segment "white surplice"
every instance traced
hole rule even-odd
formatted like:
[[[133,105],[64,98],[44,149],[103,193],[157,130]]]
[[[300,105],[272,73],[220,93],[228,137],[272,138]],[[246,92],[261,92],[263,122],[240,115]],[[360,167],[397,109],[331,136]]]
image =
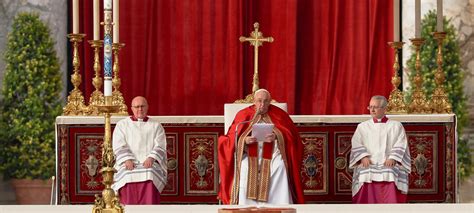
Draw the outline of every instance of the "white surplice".
[[[352,184],[352,196],[356,195],[364,183],[370,183],[373,181],[383,182],[381,181],[394,182],[398,189],[404,194],[408,194],[408,178],[411,170],[411,166],[409,148],[405,131],[401,123],[390,119],[385,122],[376,122],[372,119],[359,124],[352,138],[352,146],[350,158],[349,168],[354,169]],[[367,155],[372,163],[368,168],[359,167],[359,161]],[[392,159],[396,161],[396,165],[392,168],[383,166],[386,159]]]
[[[160,193],[166,184],[167,180],[167,166],[166,143],[166,137],[164,129],[159,122],[151,118],[145,121],[141,120],[135,120],[129,117],[119,121],[116,126],[113,133],[113,150],[116,157],[115,169],[118,171],[114,177],[115,183],[111,186],[116,192],[127,183],[136,182],[141,182],[151,180]],[[149,157],[156,159],[151,168],[143,168],[143,162]],[[132,160],[136,167],[132,170],[126,170],[124,162],[127,160]]]

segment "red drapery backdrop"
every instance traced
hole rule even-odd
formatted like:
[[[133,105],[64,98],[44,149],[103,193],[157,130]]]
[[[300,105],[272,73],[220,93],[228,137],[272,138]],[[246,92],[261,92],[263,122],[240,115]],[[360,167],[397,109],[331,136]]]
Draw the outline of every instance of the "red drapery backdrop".
[[[368,0],[364,1],[342,0],[264,0],[260,1],[244,0],[221,1],[209,0],[196,1],[192,0],[120,0],[120,42],[126,45],[120,52],[120,77],[122,81],[121,90],[128,106],[135,95],[144,95],[150,103],[149,115],[223,115],[223,105],[242,98],[251,93],[253,72],[253,46],[238,41],[239,36],[249,36],[255,22],[259,22],[264,36],[271,36],[276,40],[272,43],[265,43],[259,49],[259,65],[260,87],[268,89],[276,101],[288,103],[289,114],[357,114],[366,113],[366,106],[371,96],[377,94],[388,96],[392,88],[390,81],[392,74],[393,52],[386,42],[393,41],[393,1]],[[92,39],[92,1],[80,1],[80,31],[87,35],[80,47],[82,83],[81,87],[87,102],[93,90],[93,51],[87,41]]]

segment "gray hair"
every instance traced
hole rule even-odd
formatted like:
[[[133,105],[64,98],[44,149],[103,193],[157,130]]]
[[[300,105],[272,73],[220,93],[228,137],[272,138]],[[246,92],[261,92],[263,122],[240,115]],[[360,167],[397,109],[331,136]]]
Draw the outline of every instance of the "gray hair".
[[[382,106],[380,107],[385,108],[387,106],[388,102],[386,98],[386,97],[379,95],[374,95],[376,96],[372,96],[371,100],[376,100],[381,101]]]
[[[267,94],[268,97],[271,101],[271,95],[269,91],[265,89],[261,88],[261,89],[256,90],[254,94],[254,99],[257,93],[259,93],[263,92]]]

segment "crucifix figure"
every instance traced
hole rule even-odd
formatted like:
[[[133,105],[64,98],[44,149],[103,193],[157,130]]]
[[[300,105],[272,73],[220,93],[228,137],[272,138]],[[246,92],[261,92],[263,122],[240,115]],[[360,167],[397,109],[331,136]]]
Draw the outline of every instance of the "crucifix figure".
[[[257,22],[255,23],[254,24],[254,31],[251,32],[250,37],[246,37],[242,36],[239,38],[240,42],[246,42],[246,41],[250,42],[250,46],[254,46],[254,71],[253,82],[252,93],[255,93],[259,88],[258,66],[258,47],[263,45],[263,42],[273,42],[273,38],[271,37],[263,37],[263,33],[259,31],[259,23]]]

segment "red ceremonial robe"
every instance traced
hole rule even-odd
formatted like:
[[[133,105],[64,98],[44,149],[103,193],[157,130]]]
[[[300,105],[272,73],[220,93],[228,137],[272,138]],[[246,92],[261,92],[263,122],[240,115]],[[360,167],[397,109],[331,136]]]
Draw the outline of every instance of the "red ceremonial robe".
[[[300,175],[301,164],[304,150],[303,144],[295,125],[287,113],[281,109],[273,105],[270,105],[267,114],[262,116],[269,116],[276,129],[281,132],[284,140],[284,150],[280,150],[280,151],[285,162],[289,185],[290,186],[293,203],[298,204],[304,204],[304,197],[302,183]],[[255,113],[255,106],[253,105],[238,112],[232,124],[229,128],[227,135],[220,136],[218,142],[218,155],[220,175],[220,184],[219,197],[224,204],[231,204],[231,193],[233,185],[234,177],[235,128],[239,123],[252,120]],[[237,135],[240,135],[252,126],[250,126],[251,122],[246,123],[242,123],[237,131]],[[238,194],[237,197],[232,199],[238,201]],[[241,159],[241,156],[237,158]]]

